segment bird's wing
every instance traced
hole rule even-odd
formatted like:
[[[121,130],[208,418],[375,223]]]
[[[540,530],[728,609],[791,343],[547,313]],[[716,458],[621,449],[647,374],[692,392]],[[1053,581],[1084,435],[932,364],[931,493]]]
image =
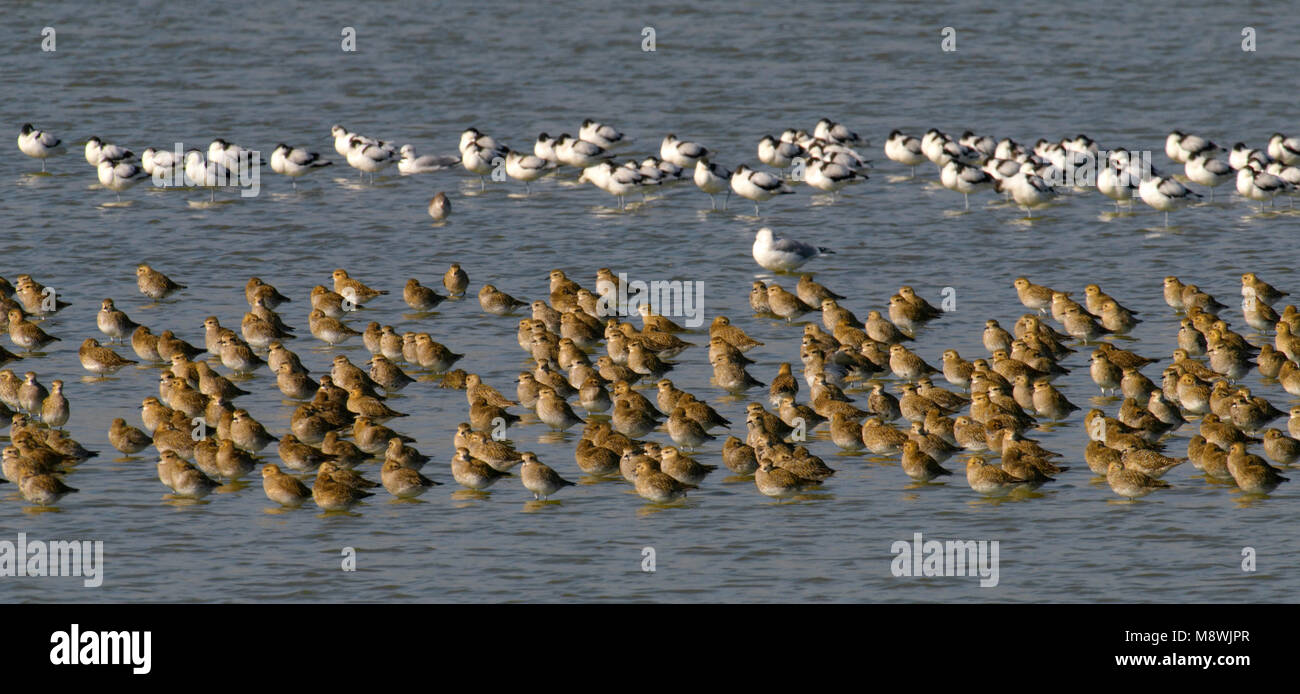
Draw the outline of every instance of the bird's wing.
[[[817,249],[811,245],[800,241],[786,238],[774,239],[772,245],[773,250],[785,253],[792,253],[804,256],[811,256],[817,254]]]

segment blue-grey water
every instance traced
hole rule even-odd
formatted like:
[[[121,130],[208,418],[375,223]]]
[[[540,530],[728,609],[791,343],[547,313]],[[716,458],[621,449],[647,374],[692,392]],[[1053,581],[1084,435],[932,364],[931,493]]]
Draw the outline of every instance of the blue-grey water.
[[[1077,295],[1093,281],[1144,319],[1125,346],[1168,361],[1180,317],[1162,301],[1161,278],[1172,273],[1237,306],[1240,273],[1252,270],[1279,288],[1300,293],[1293,248],[1299,217],[1286,206],[1262,214],[1223,187],[1217,201],[1163,216],[1141,205],[1119,216],[1099,193],[1068,193],[1032,220],[989,193],[973,197],[968,214],[927,163],[912,181],[880,151],[888,131],[971,130],[1030,143],[1086,133],[1105,146],[1151,150],[1164,168],[1163,137],[1173,128],[1260,147],[1273,131],[1295,132],[1293,13],[1266,3],[1231,6],[1204,0],[1175,6],[1017,4],[1001,6],[747,3],[414,3],[71,3],[17,8],[3,22],[0,119],[13,138],[24,121],[64,137],[70,152],[49,160],[49,177],[9,141],[0,160],[0,276],[32,275],[73,304],[42,323],[62,340],[45,354],[6,367],[68,382],[72,437],[101,452],[66,477],[79,490],[49,512],[35,512],[11,484],[0,486],[0,538],[103,540],[104,582],[92,590],[76,579],[0,577],[0,601],[1276,601],[1294,596],[1296,481],[1255,499],[1182,466],[1166,476],[1174,488],[1125,504],[1084,465],[1082,412],[1056,427],[1030,432],[1074,468],[1029,498],[990,503],[966,486],[958,456],[948,483],[914,488],[894,461],[840,453],[819,429],[810,448],[839,471],[821,490],[798,501],[777,504],[720,468],[680,507],[649,506],[625,482],[584,479],[572,457],[579,429],[557,436],[533,417],[509,431],[513,442],[579,483],[539,506],[514,478],[500,482],[486,499],[464,497],[448,471],[453,430],[468,414],[464,393],[420,381],[389,402],[411,416],[390,423],[436,459],[423,471],[443,484],[414,503],[396,503],[383,491],[348,514],[323,515],[312,504],[284,513],[264,496],[257,474],[194,505],[170,502],[149,455],[119,462],[105,435],[115,416],[138,426],[140,400],[157,393],[158,366],[129,367],[110,379],[89,381],[75,354],[105,296],[139,322],[201,344],[204,317],[239,324],[247,278],[258,275],[294,298],[280,313],[302,336],[287,343],[318,376],[338,353],[359,364],[368,357],[358,339],[330,349],[307,333],[307,292],[338,267],[393,294],[371,304],[351,322],[358,330],[371,320],[431,335],[466,356],[460,364],[510,396],[516,374],[532,365],[515,341],[517,319],[484,315],[472,295],[487,281],[523,299],[547,298],[547,272],[558,267],[590,289],[601,266],[642,279],[704,282],[706,321],[724,314],[764,343],[750,372],[767,383],[784,360],[798,365],[800,326],[752,315],[746,296],[754,278],[773,279],[749,256],[754,230],[764,225],[837,251],[805,266],[861,317],[907,283],[936,305],[945,286],[955,290],[955,310],[921,330],[915,349],[935,365],[947,347],[977,358],[985,319],[1009,325],[1025,311],[1010,284],[1018,274]],[[460,131],[472,125],[521,150],[541,132],[574,134],[585,117],[613,124],[635,139],[627,154],[650,155],[668,131],[706,144],[724,165],[755,164],[758,138],[791,127],[809,129],[825,115],[871,138],[872,178],[834,200],[806,188],[754,209],[736,198],[724,213],[687,182],[619,212],[611,195],[572,183],[572,168],[536,183],[529,198],[518,183],[480,184],[462,169],[362,184],[332,148],[331,124],[435,153],[454,153]],[[264,169],[256,198],[222,192],[211,207],[204,192],[131,189],[115,207],[80,151],[92,134],[131,147],[204,147],[216,136],[268,154],[279,141],[310,148],[337,162],[297,186]],[[893,578],[890,545],[920,532],[928,539],[999,540],[1000,584],[981,589],[976,578]],[[735,398],[711,383],[702,330],[668,376],[722,411],[743,438],[745,404],[766,391]],[[470,273],[470,298],[415,317],[399,298],[408,276],[434,287],[451,261]],[[293,407],[264,369],[239,385],[254,392],[236,401],[277,434],[286,432]],[[1057,384],[1074,403],[1117,411],[1118,399],[1100,399],[1081,349]],[[159,305],[136,292],[134,267],[147,261],[190,288]],[[432,226],[424,208],[437,190],[449,194],[455,212],[444,226]],[[1244,382],[1284,410],[1292,398],[1254,372]],[[1183,456],[1192,424],[1170,438],[1168,452]],[[341,547],[356,548],[357,572],[341,571]],[[1242,51],[1242,27],[1257,29],[1257,51]],[[642,547],[655,548],[656,572],[642,572]],[[1242,547],[1257,551],[1257,571],[1242,571]],[[941,51],[943,27],[955,29],[956,52]],[[56,51],[41,51],[43,27],[55,28]],[[356,52],[342,51],[343,27],[355,28]],[[697,456],[720,466],[718,439]],[[656,51],[642,51],[644,27],[653,27]],[[1234,307],[1227,317],[1259,343]]]

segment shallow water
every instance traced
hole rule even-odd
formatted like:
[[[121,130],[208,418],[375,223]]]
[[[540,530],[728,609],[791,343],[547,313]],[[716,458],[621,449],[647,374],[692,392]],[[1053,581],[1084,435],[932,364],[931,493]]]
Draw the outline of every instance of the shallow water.
[[[752,316],[746,297],[753,278],[771,279],[749,256],[753,233],[762,224],[838,251],[805,266],[861,317],[907,283],[936,305],[945,286],[955,290],[956,310],[923,329],[915,349],[934,365],[945,348],[982,357],[981,329],[990,316],[1009,326],[1024,312],[1010,283],[1018,274],[1078,294],[1091,281],[1142,315],[1131,349],[1164,357],[1174,348],[1179,317],[1161,300],[1161,277],[1173,273],[1235,306],[1241,272],[1253,271],[1279,288],[1300,292],[1290,250],[1300,217],[1285,207],[1262,215],[1223,188],[1218,202],[1176,212],[1169,229],[1148,207],[1118,217],[1097,193],[1070,194],[1032,220],[988,195],[975,196],[969,213],[926,164],[912,181],[880,152],[888,131],[973,130],[1030,142],[1086,132],[1104,145],[1153,150],[1164,168],[1163,136],[1175,126],[1230,145],[1293,130],[1291,84],[1297,65],[1278,29],[1290,16],[1261,6],[1245,11],[1205,2],[1171,8],[1018,6],[1001,9],[875,8],[845,2],[824,6],[654,4],[634,12],[573,2],[504,7],[467,3],[400,3],[373,8],[324,3],[232,7],[159,2],[138,10],[90,3],[64,5],[34,24],[6,23],[0,32],[11,49],[1,78],[0,123],[34,123],[76,144],[43,175],[10,142],[0,163],[1,275],[31,274],[74,304],[44,323],[61,341],[44,356],[7,367],[67,381],[71,436],[102,453],[67,477],[80,490],[52,512],[34,513],[9,484],[0,488],[0,538],[104,540],[105,583],[90,590],[74,579],[0,578],[0,601],[1277,601],[1294,594],[1296,484],[1254,500],[1181,467],[1165,477],[1175,488],[1124,504],[1084,465],[1082,416],[1033,434],[1074,468],[1029,498],[998,503],[979,498],[959,475],[947,484],[913,488],[895,463],[840,454],[820,430],[811,448],[839,471],[819,493],[778,505],[721,469],[680,508],[649,507],[622,481],[583,483],[537,505],[515,479],[501,482],[485,500],[464,495],[448,474],[452,433],[467,411],[464,393],[416,383],[389,404],[413,416],[390,423],[436,460],[423,471],[444,484],[414,503],[393,503],[383,490],[353,514],[323,516],[313,507],[282,513],[262,494],[259,477],[197,505],[168,503],[150,457],[117,463],[105,432],[119,415],[137,426],[140,399],[156,393],[157,368],[128,368],[109,380],[88,382],[75,354],[104,296],[134,319],[200,344],[206,315],[234,327],[245,312],[243,283],[256,274],[295,299],[280,312],[304,336],[288,344],[317,375],[341,352],[358,364],[367,357],[359,339],[330,350],[306,332],[307,292],[337,267],[393,293],[359,313],[354,328],[372,320],[430,334],[467,357],[459,364],[508,394],[528,361],[515,342],[516,318],[487,317],[472,298],[414,317],[399,299],[406,277],[434,286],[451,261],[468,269],[473,293],[486,281],[524,299],[546,298],[548,270],[558,267],[589,288],[600,266],[643,280],[692,280],[706,284],[706,321],[724,314],[767,345],[751,352],[754,376],[768,383],[782,360],[798,364],[799,326]],[[721,152],[722,164],[754,163],[757,139],[787,127],[809,128],[826,115],[872,139],[873,177],[834,200],[807,189],[763,205],[761,220],[744,200],[719,213],[688,182],[620,212],[606,193],[547,178],[526,199],[519,184],[480,185],[462,170],[363,184],[332,150],[332,123],[446,154],[471,124],[525,150],[539,131],[573,133],[588,116],[614,124],[636,140],[629,152],[644,156],[670,131]],[[79,150],[91,134],[133,147],[199,146],[218,136],[267,153],[280,141],[309,147],[340,164],[291,186],[265,169],[259,196],[206,206],[203,192],[133,189],[114,208]],[[982,590],[975,578],[894,579],[890,546],[917,532],[929,539],[987,539],[1001,542],[1000,585]],[[702,331],[668,377],[718,407],[743,438],[745,403],[710,384]],[[558,437],[534,419],[510,431],[514,442],[576,481],[576,429]],[[293,409],[262,370],[237,402],[279,435]],[[145,260],[190,287],[172,302],[152,305],[135,290],[134,265]],[[1099,400],[1081,350],[1057,384],[1075,404],[1117,410],[1118,400]],[[433,227],[424,208],[439,189],[451,196],[453,217]],[[1284,410],[1292,398],[1255,374],[1245,382]],[[57,28],[57,52],[40,52],[41,23]],[[1259,29],[1257,53],[1240,51],[1242,26]],[[342,547],[356,548],[358,572],[340,572]],[[342,26],[356,28],[357,52],[340,51]],[[1239,568],[1246,545],[1258,550],[1258,572]],[[939,50],[944,26],[956,29],[957,52]],[[656,573],[642,572],[642,547],[656,548]],[[1170,441],[1169,453],[1184,456],[1189,426]],[[640,50],[645,26],[655,28],[656,52]],[[720,465],[717,444],[697,457]]]

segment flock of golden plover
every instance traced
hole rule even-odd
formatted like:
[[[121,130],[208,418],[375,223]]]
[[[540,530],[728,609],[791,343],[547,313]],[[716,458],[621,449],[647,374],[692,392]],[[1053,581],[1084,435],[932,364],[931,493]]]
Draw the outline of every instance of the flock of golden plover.
[[[952,474],[941,463],[966,451],[966,480],[977,493],[998,496],[1036,489],[1071,469],[1029,436],[1041,420],[1080,419],[1091,440],[1081,457],[1120,497],[1137,498],[1171,485],[1160,478],[1188,459],[1210,479],[1231,481],[1248,493],[1267,494],[1287,478],[1248,447],[1255,443],[1275,464],[1290,465],[1300,456],[1300,407],[1292,408],[1287,432],[1266,426],[1285,413],[1237,382],[1254,370],[1300,396],[1300,316],[1291,304],[1279,313],[1270,305],[1286,295],[1251,274],[1241,276],[1245,320],[1273,327],[1274,344],[1252,345],[1219,315],[1226,307],[1193,284],[1165,278],[1164,298],[1185,317],[1160,386],[1141,372],[1158,361],[1102,341],[1106,335],[1128,333],[1140,319],[1095,285],[1084,287],[1085,304],[1021,276],[1010,286],[1028,310],[1009,331],[990,318],[981,338],[990,355],[970,360],[947,348],[936,368],[906,344],[942,312],[905,285],[891,299],[887,315],[871,310],[864,321],[839,303],[845,297],[803,275],[792,288],[755,281],[750,300],[756,316],[796,318],[821,313],[798,330],[801,376],[786,362],[765,383],[752,375],[747,351],[762,344],[725,316],[715,316],[704,339],[642,306],[638,326],[600,312],[601,296],[620,291],[618,277],[608,269],[597,271],[595,292],[582,287],[559,269],[550,272],[548,298],[525,302],[484,283],[477,294],[481,311],[495,317],[530,311],[518,324],[518,342],[536,367],[519,373],[512,397],[453,365],[461,356],[424,333],[399,333],[373,320],[361,331],[345,324],[355,308],[388,298],[340,269],[310,293],[309,332],[330,347],[358,337],[372,355],[367,371],[338,353],[328,374],[311,375],[285,344],[296,336],[273,309],[292,300],[258,277],[249,279],[245,293],[250,307],[236,332],[207,317],[203,347],[138,324],[107,298],[101,304],[96,327],[111,341],[129,342],[135,361],[88,337],[78,352],[83,368],[101,378],[140,361],[160,366],[159,392],[141,400],[142,430],[117,417],[107,433],[110,445],[129,456],[154,447],[160,481],[180,497],[202,498],[225,482],[260,471],[269,500],[294,507],[310,498],[325,510],[346,510],[380,486],[399,499],[419,496],[440,483],[420,472],[432,459],[387,424],[408,416],[385,403],[386,397],[418,382],[405,369],[440,375],[443,387],[464,389],[468,411],[455,433],[450,477],[463,487],[482,491],[515,472],[526,489],[542,500],[574,484],[530,451],[516,451],[507,436],[525,409],[553,430],[583,427],[574,455],[577,472],[623,477],[652,503],[672,503],[703,483],[716,466],[697,461],[734,423],[668,377],[678,361],[706,351],[716,385],[733,392],[765,391],[746,408],[745,437],[730,436],[720,445],[722,462],[768,497],[787,498],[826,483],[835,471],[803,444],[824,424],[835,447],[898,458],[904,475],[922,484]],[[30,502],[49,506],[73,490],[63,479],[91,454],[61,431],[75,409],[55,379],[48,391],[34,372],[0,371],[0,400],[11,420],[10,445],[4,449],[4,474]],[[62,309],[30,275],[19,275],[15,285],[0,279],[11,342],[26,354],[0,353],[6,361],[38,362],[41,347],[56,339],[32,321]],[[1095,408],[1085,414],[1051,383],[1080,348],[1091,349],[1089,373],[1102,392],[1120,391],[1124,398],[1114,418]],[[286,398],[299,403],[285,432],[275,435],[232,401],[272,382]],[[464,269],[452,264],[442,280],[446,296],[409,279],[402,297],[417,312],[464,295],[471,285]],[[187,288],[144,263],[137,268],[138,289],[153,301],[164,301]],[[1198,417],[1186,458],[1164,455],[1163,440]],[[380,459],[379,483],[365,478],[357,468]],[[244,375],[237,385],[213,367]],[[673,443],[644,440],[660,431]],[[266,461],[273,449],[285,469]],[[880,374],[893,375],[896,396]],[[310,489],[298,476],[315,474]]]

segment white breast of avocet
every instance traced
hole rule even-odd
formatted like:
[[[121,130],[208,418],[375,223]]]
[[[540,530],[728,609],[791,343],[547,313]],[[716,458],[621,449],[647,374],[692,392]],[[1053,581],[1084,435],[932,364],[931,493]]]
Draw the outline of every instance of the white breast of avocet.
[[[126,161],[115,162],[107,159],[101,159],[97,171],[99,182],[105,187],[118,192],[122,191],[149,177],[142,167],[132,162]]]
[[[97,168],[97,177],[100,184],[111,189],[114,178],[114,163],[106,159],[101,159]]]
[[[1180,130],[1174,130],[1167,135],[1165,145],[1165,153],[1170,159],[1183,164],[1182,156],[1183,158],[1182,150],[1179,144],[1184,135]]]
[[[1228,164],[1220,160],[1210,158],[1205,154],[1199,154],[1189,159],[1185,167],[1185,173],[1188,179],[1198,184],[1212,187],[1220,185],[1234,177],[1234,172]]]
[[[1271,174],[1294,186],[1300,186],[1300,167],[1296,166],[1287,166],[1279,162],[1273,162],[1267,166],[1266,171]],[[1292,193],[1296,192],[1293,189]]]
[[[337,153],[341,156],[346,157],[351,145],[351,140],[358,135],[349,131],[342,126],[337,124],[331,127],[331,132],[334,139],[334,146]]]
[[[475,128],[470,128],[462,132],[460,139],[459,150],[463,153],[468,146],[472,144],[476,144],[482,148],[495,151],[502,150],[501,146],[491,137],[479,131]]]
[[[715,195],[724,192],[728,189],[731,172],[721,165],[701,159],[695,166],[693,177],[694,183],[703,191],[711,195]]]
[[[493,161],[497,152],[472,144],[462,150],[462,166],[470,172],[483,176],[491,174],[494,166]]]
[[[349,165],[362,171],[370,173],[376,173],[394,164],[397,158],[396,153],[379,145],[370,145],[354,138],[351,149],[347,157]]]
[[[782,141],[768,134],[760,142],[758,146],[758,156],[760,161],[770,166],[778,168],[785,168],[791,165],[796,157],[807,156],[802,147],[792,142]]]
[[[586,168],[610,157],[605,149],[594,143],[574,138],[564,133],[557,142],[555,148],[555,153],[562,163],[579,168]]]
[[[238,147],[231,145],[221,138],[217,138],[212,141],[208,148],[206,157],[208,161],[223,161],[228,147]]]
[[[617,146],[624,143],[625,135],[612,127],[587,118],[582,124],[579,133],[579,139],[593,143],[605,149]]]
[[[173,151],[148,148],[143,152],[141,162],[146,172],[153,176],[156,172],[163,177],[170,177],[179,163]]]
[[[60,139],[47,132],[36,129],[29,123],[22,126],[18,140],[18,144],[21,151],[28,156],[43,159],[62,152],[64,148]]]
[[[994,179],[986,172],[981,169],[965,165],[956,161],[951,161],[942,168],[941,177],[941,183],[946,187],[957,192],[968,194],[991,187]]]
[[[536,156],[513,151],[505,157],[505,171],[509,177],[522,181],[533,181],[540,177],[547,171],[548,161]]]
[[[681,140],[674,134],[669,133],[662,141],[660,151],[660,158],[673,163],[684,168],[693,168],[698,160],[707,157],[710,152],[706,147],[694,142]]]
[[[93,136],[86,142],[84,150],[84,155],[88,163],[97,167],[102,149],[102,141],[97,136]]]
[[[1099,192],[1117,202],[1127,201],[1132,198],[1133,190],[1132,179],[1126,166],[1114,163],[1110,166],[1105,166],[1100,168],[1097,174],[1097,185]]]
[[[119,161],[134,157],[134,153],[124,147],[115,144],[105,143],[98,137],[91,137],[85,147],[85,155],[88,163],[97,167],[101,158],[113,161]]]
[[[948,140],[948,136],[937,129],[931,128],[921,137],[921,145],[922,153],[933,163],[939,164],[941,160],[944,146]]]
[[[842,144],[857,143],[862,142],[862,138],[856,133],[850,130],[842,124],[834,122],[826,118],[822,118],[816,125],[813,134],[815,138],[832,141]]]
[[[1139,187],[1139,195],[1145,203],[1158,210],[1168,211],[1186,204],[1194,195],[1190,190],[1171,177],[1151,177],[1141,183]]]
[[[285,144],[279,144],[272,153],[271,160],[271,167],[274,172],[293,177],[300,177],[315,169],[330,165],[332,163],[322,159],[320,155],[301,148],[292,148]]]
[[[743,197],[758,202],[766,201],[778,194],[784,194],[794,192],[783,181],[770,173],[753,170],[742,164],[734,171],[730,181],[731,186],[734,192]]]
[[[1203,153],[1212,154],[1220,149],[1218,145],[1204,138],[1198,136],[1185,134],[1176,130],[1167,135],[1166,146],[1166,154],[1175,161],[1185,164],[1190,157],[1196,154]]]
[[[585,181],[605,191],[610,174],[614,167],[609,161],[602,161],[584,168],[582,173],[579,177],[579,181]]]
[[[285,175],[285,154],[290,151],[287,145],[280,143],[273,150],[270,157],[269,164],[273,172]]]
[[[534,155],[547,161],[557,163],[561,163],[555,152],[555,148],[556,139],[543,132],[537,138],[534,145]]]
[[[186,179],[186,184],[192,186],[198,186],[203,185],[205,170],[205,160],[202,152],[196,149],[191,149],[186,151],[184,159],[184,171]]]
[[[918,138],[908,136],[897,130],[893,130],[885,143],[885,152],[887,157],[896,162],[908,166],[915,166],[927,160],[921,150],[921,142]]]
[[[1268,201],[1280,193],[1287,192],[1292,188],[1290,184],[1277,176],[1248,167],[1238,171],[1237,187],[1238,192],[1244,196],[1257,201]]]
[[[859,175],[848,167],[840,164],[814,159],[805,172],[805,181],[812,187],[828,192],[835,192],[843,188],[850,183],[865,180],[865,176]]]
[[[1267,149],[1268,155],[1273,159],[1278,161],[1287,166],[1292,166],[1300,163],[1300,138],[1294,137],[1287,137],[1280,133],[1274,133],[1270,138]]]
[[[1248,165],[1238,170],[1235,185],[1237,192],[1244,197],[1251,198],[1254,191],[1254,178],[1257,172],[1250,166]]]
[[[141,159],[141,166],[148,174],[152,175],[154,170],[154,157],[157,151],[153,148],[149,147],[142,152]]]
[[[202,154],[199,150],[191,150],[186,154],[185,173],[188,184],[193,186],[208,187],[218,187],[228,185],[234,178],[228,168],[218,161],[205,161]]]
[[[239,168],[241,160],[252,154],[243,148],[219,138],[210,143],[207,159],[221,164],[228,169]]]
[[[1020,205],[1029,208],[1040,206],[1049,203],[1055,196],[1055,190],[1041,178],[1035,175],[1020,172],[1005,182],[1005,186],[1009,188],[1013,199]]]
[[[1229,155],[1229,164],[1234,169],[1240,169],[1249,165],[1251,161],[1255,161],[1261,166],[1265,166],[1270,162],[1270,158],[1264,151],[1251,148],[1243,143],[1238,142],[1234,146]]]
[[[997,146],[994,151],[994,157],[1001,159],[1018,159],[1023,155],[1027,154],[1026,149],[1019,143],[1009,138],[1004,138],[998,142]]]

